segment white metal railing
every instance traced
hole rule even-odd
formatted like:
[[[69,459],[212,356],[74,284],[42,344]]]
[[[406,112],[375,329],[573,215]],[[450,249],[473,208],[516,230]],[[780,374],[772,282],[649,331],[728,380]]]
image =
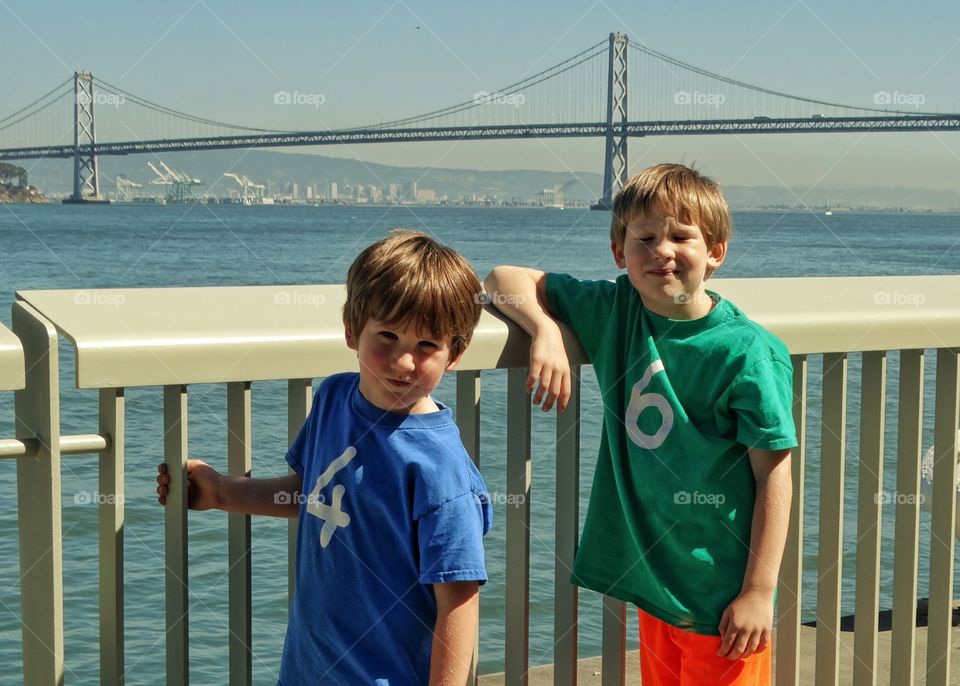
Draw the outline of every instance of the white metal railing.
[[[163,386],[164,458],[176,478],[165,509],[167,684],[188,684],[188,603],[185,484],[189,384],[228,383],[228,469],[233,475],[251,472],[251,382],[270,379],[288,379],[288,433],[291,441],[310,409],[311,379],[355,368],[355,358],[342,342],[341,286],[115,290],[20,292],[13,313],[13,329],[23,347],[23,358],[10,334],[0,331],[0,389],[16,389],[16,438],[0,440],[0,457],[17,458],[23,638],[24,683],[40,686],[63,683],[63,588],[60,507],[60,455],[79,452],[99,452],[100,494],[99,515],[101,684],[121,684],[124,678],[123,554],[124,388]],[[918,669],[914,656],[920,499],[919,475],[925,350],[936,349],[935,460],[930,569],[930,602],[926,681],[944,686],[951,682],[951,609],[955,547],[955,500],[960,330],[960,277],[716,280],[710,285],[788,343],[794,364],[795,417],[800,444],[794,456],[794,507],[778,593],[777,684],[800,684],[804,486],[808,356],[823,354],[817,592],[816,684],[838,684],[842,654],[840,636],[848,355],[862,352],[856,578],[855,684],[876,684],[885,406],[887,351],[900,351],[897,492],[915,496],[897,500],[894,564],[892,684],[911,683]],[[488,310],[457,373],[456,417],[469,454],[479,456],[481,369],[508,368],[506,494],[518,504],[506,513],[505,683],[525,684],[528,670],[531,500],[530,403],[524,389],[528,342],[524,334]],[[580,366],[588,362],[575,339],[567,338],[575,379],[573,400],[557,422],[556,509],[554,651],[555,684],[576,684],[578,590],[567,581],[578,539]],[[251,616],[250,517],[229,515],[230,684],[251,684]],[[63,334],[76,349],[76,386],[99,390],[100,418],[97,434],[61,436],[59,415],[58,336]],[[603,684],[624,683],[625,604],[606,598],[603,613]],[[289,529],[292,553],[296,522]]]

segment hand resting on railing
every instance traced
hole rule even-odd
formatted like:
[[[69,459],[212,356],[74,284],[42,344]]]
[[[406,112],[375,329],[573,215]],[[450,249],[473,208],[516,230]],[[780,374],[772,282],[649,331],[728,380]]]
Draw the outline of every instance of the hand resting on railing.
[[[192,459],[187,462],[187,501],[189,509],[200,510],[218,509],[243,514],[296,518],[299,511],[299,501],[302,484],[300,476],[296,474],[276,478],[260,479],[243,476],[238,477],[223,475],[201,460]],[[166,497],[171,491],[171,476],[165,463],[158,464],[158,474],[156,478],[158,499],[161,505],[166,505]]]
[[[558,412],[564,411],[568,405],[571,393],[571,369],[559,326],[550,313],[546,297],[546,272],[523,267],[507,266],[497,266],[486,278],[484,282],[490,302],[498,309],[523,328],[531,337],[529,376],[526,383],[526,392],[533,393],[532,404],[541,405],[545,413],[556,405]]]

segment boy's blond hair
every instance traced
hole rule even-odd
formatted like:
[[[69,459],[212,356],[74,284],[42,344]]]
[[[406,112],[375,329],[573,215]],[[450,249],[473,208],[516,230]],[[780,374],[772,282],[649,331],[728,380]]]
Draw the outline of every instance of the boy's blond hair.
[[[717,183],[692,168],[678,164],[660,164],[648,168],[632,176],[622,188],[614,199],[610,237],[619,246],[623,246],[627,225],[635,216],[653,214],[675,217],[680,223],[698,225],[709,249],[718,243],[728,241],[732,231],[732,223],[728,206]]]
[[[442,245],[423,233],[402,229],[394,229],[389,236],[366,248],[350,266],[347,277],[347,297],[343,312],[344,324],[352,330],[354,336],[359,336],[368,319],[373,318],[390,325],[413,325],[417,331],[448,342],[451,347],[451,359],[458,357],[468,345],[481,313],[482,288],[477,276],[467,260],[453,249]]]

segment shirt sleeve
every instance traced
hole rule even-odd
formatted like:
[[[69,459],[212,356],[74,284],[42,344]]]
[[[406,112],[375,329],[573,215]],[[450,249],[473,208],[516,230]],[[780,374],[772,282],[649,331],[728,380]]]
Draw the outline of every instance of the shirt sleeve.
[[[487,579],[482,538],[489,529],[492,518],[492,508],[488,498],[483,494],[469,492],[445,502],[422,516],[418,522],[418,533],[420,557],[420,580],[422,584],[445,583],[463,581],[479,581],[482,585]]]
[[[793,397],[791,366],[780,360],[770,358],[760,361],[742,373],[735,382],[731,395],[731,407],[738,418],[737,440],[748,447],[766,450],[780,450],[798,446],[792,411]]]
[[[546,284],[546,299],[552,314],[561,322],[571,327],[577,335],[589,357],[593,359],[609,324],[614,305],[616,286],[612,281],[581,281],[565,274],[548,273]]]

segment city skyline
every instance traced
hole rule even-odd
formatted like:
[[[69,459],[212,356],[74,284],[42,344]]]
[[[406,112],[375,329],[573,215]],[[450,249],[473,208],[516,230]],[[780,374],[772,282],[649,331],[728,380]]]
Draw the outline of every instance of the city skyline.
[[[951,79],[960,62],[960,6],[938,2],[834,5],[820,2],[743,3],[734,8],[699,3],[651,8],[555,3],[548,12],[496,2],[486,4],[482,15],[436,3],[372,3],[362,7],[282,6],[267,14],[251,3],[192,2],[142,7],[131,17],[128,6],[103,1],[79,18],[62,14],[54,4],[0,1],[0,40],[23,68],[5,73],[7,104],[0,117],[39,96],[75,69],[85,69],[134,93],[184,112],[246,125],[304,129],[335,128],[424,113],[506,85],[577,53],[614,30],[627,31],[631,39],[690,63],[756,85],[852,105],[874,105],[877,92],[895,93],[930,111],[960,111],[960,98]],[[725,184],[804,186],[829,185],[912,186],[943,190],[960,186],[960,133],[873,133],[635,138],[630,140],[631,171],[661,160],[693,162]],[[395,166],[602,172],[603,147],[600,139],[573,141],[499,141],[492,143],[400,143],[296,149]],[[281,106],[274,96],[283,92],[300,94],[300,101]]]

